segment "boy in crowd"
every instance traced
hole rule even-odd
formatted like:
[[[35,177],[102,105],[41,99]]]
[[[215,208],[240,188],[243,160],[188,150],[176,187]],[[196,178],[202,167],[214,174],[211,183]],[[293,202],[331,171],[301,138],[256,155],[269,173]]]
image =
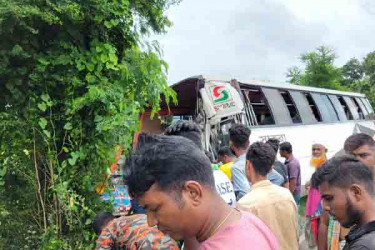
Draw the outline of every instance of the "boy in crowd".
[[[220,161],[224,164],[220,166],[220,170],[224,172],[228,177],[230,180],[232,179],[231,174],[231,169],[235,160],[236,160],[236,156],[235,156],[230,148],[231,147],[222,147],[218,152],[220,160]]]
[[[280,244],[280,249],[285,250],[298,250],[298,244],[297,219],[298,215],[297,208],[294,199],[289,190],[278,186],[271,183],[267,178],[268,173],[272,170],[272,166],[276,156],[275,150],[268,144],[260,142],[256,142],[251,145],[246,156],[246,171],[247,177],[252,184],[250,192],[240,199],[238,203],[238,207],[243,210],[254,214],[265,222],[275,234],[279,240]]]

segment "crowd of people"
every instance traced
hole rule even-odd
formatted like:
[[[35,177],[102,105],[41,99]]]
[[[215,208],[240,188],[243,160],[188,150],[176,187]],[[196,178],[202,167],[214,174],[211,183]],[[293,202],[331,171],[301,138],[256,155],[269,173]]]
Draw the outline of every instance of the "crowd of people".
[[[258,142],[250,143],[250,129],[241,124],[232,124],[229,133],[229,147],[223,147],[217,152],[221,165],[214,161],[211,153],[203,150],[201,130],[194,122],[180,121],[167,128],[163,135],[139,134],[137,148],[127,158],[124,170],[128,191],[137,206],[144,208],[143,213],[114,218],[111,213],[100,213],[94,221],[95,230],[99,236],[95,249],[200,249],[204,250],[223,249],[257,249],[261,250],[274,249],[292,250],[299,249],[299,238],[298,213],[301,197],[301,169],[299,161],[294,155],[291,143],[270,139],[266,142]],[[305,186],[308,191],[306,207],[306,222],[305,235],[310,247],[315,247],[319,250],[360,249],[375,249],[375,192],[373,183],[375,174],[375,141],[370,136],[363,134],[355,134],[345,140],[344,151],[327,160],[327,147],[321,143],[315,143],[312,147],[311,167],[317,168],[311,179]],[[284,164],[278,160],[277,153],[285,160]]]

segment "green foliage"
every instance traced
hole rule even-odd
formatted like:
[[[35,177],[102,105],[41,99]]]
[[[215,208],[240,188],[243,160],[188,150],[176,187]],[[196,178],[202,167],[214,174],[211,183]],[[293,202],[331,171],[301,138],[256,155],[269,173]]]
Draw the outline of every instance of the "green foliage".
[[[350,83],[349,87],[354,91],[360,92],[366,95],[370,102],[373,107],[375,107],[375,52],[371,52],[366,55],[362,62],[356,59],[352,59],[342,67],[347,67],[349,72],[353,72],[352,73],[350,78],[353,79],[348,83]],[[347,84],[343,80],[342,84]],[[345,81],[348,78],[344,78]],[[355,63],[352,62],[355,61]]]
[[[341,70],[342,72],[342,76],[341,85],[345,86],[349,86],[363,79],[364,75],[363,65],[362,64],[358,59],[354,58],[352,58],[343,66]]]
[[[340,90],[359,92],[365,94],[374,108],[375,106],[375,51],[367,54],[365,58],[361,61],[355,58],[351,59],[340,68],[335,66],[334,63],[336,55],[333,49],[325,46],[320,46],[315,51],[302,54],[301,59],[305,66],[303,71],[297,67],[293,67],[289,68],[287,74],[288,82],[294,84]]]
[[[369,80],[371,85],[375,85],[375,51],[372,52],[367,54],[363,61],[363,68],[365,73]]]
[[[343,89],[340,85],[341,73],[339,68],[334,66],[334,61],[336,57],[334,50],[328,47],[324,46],[320,46],[314,52],[310,52],[302,54],[301,59],[305,66],[304,71],[300,70],[299,68],[295,67],[289,69],[287,75],[290,83],[309,86],[325,88],[334,89]]]
[[[164,95],[167,100],[175,100],[175,95],[165,80],[167,64],[161,60],[157,44],[142,43],[144,34],[165,32],[170,23],[164,13],[169,6],[178,2],[171,0],[88,0],[84,1],[70,0],[59,1],[55,0],[0,0],[0,184],[1,188],[0,215],[1,220],[0,233],[1,243],[9,249],[41,248],[46,249],[92,249],[94,240],[90,223],[96,212],[104,208],[94,190],[95,184],[100,181],[100,173],[105,173],[113,160],[116,146],[121,146],[125,151],[131,148],[132,136],[139,126],[138,116],[147,107],[156,112],[159,108],[160,95]]]

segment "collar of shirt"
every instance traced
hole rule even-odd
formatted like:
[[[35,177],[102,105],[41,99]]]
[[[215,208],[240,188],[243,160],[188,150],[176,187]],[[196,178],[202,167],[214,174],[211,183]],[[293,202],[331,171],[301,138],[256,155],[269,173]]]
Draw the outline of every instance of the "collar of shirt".
[[[263,180],[261,181],[260,181],[256,183],[251,186],[251,190],[254,190],[255,189],[264,187],[272,185],[272,183],[268,180]]]
[[[236,162],[241,161],[245,161],[246,159],[246,153],[241,155],[234,161]]]
[[[289,157],[290,158],[285,160],[285,164],[286,164],[293,160],[294,158],[294,156],[292,155]]]
[[[356,240],[364,235],[373,231],[375,231],[375,221],[372,221],[361,227],[358,227],[356,226],[351,229],[349,233],[346,237],[346,241],[349,243]]]

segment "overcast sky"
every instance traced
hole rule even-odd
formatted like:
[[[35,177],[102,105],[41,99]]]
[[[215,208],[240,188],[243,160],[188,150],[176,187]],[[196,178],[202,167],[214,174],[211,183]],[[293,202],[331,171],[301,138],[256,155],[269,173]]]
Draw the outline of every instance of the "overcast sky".
[[[178,5],[172,7],[167,13],[173,24],[166,35],[155,37],[160,41],[164,54],[163,58],[168,62],[169,66],[168,82],[174,83],[187,77],[202,74],[225,76],[241,80],[254,79],[286,82],[286,73],[288,68],[295,65],[300,65],[299,57],[301,53],[312,50],[321,45],[327,45],[334,48],[338,56],[337,65],[341,65],[354,56],[360,60],[368,53],[375,50],[375,0],[226,0],[184,0]]]

